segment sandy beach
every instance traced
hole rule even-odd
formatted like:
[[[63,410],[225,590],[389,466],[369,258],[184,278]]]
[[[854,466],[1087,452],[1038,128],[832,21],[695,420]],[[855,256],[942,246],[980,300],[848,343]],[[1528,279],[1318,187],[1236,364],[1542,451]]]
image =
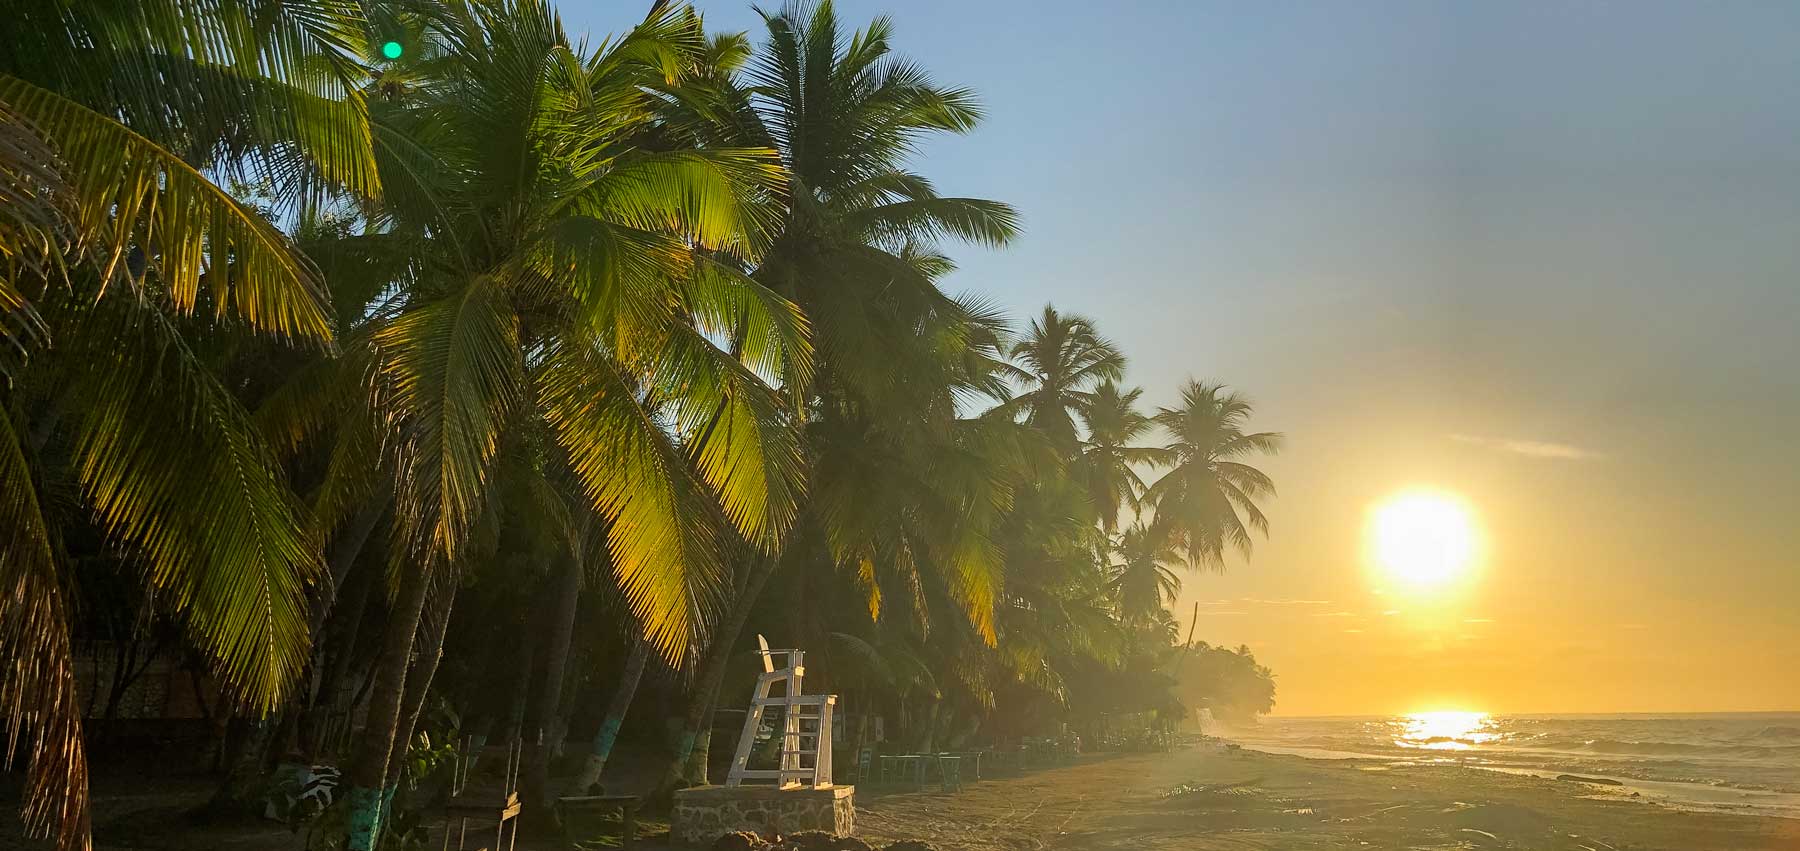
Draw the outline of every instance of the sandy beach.
[[[1532,849],[1536,851],[1783,851],[1800,848],[1800,820],[1731,813],[1679,811],[1630,794],[1629,789],[1449,766],[1392,766],[1381,760],[1326,760],[1242,750],[1220,751],[1207,747],[1160,754],[1084,756],[1071,765],[968,783],[961,793],[858,790],[857,836],[878,847],[899,840],[923,840],[944,851],[1112,851],[1218,851],[1316,849]],[[210,781],[172,779],[147,785],[106,782],[97,789],[96,848],[105,851],[148,851],[300,849],[306,838],[272,822],[252,820],[202,826],[184,815],[206,799]],[[639,849],[666,849],[666,824],[650,816]],[[530,831],[519,841],[519,851],[554,851],[561,843]],[[11,832],[0,835],[0,848],[42,849]]]
[[[872,843],[915,837],[945,849],[1032,851],[1039,849],[1180,849],[1198,851],[1233,849],[1553,849],[1557,851],[1666,851],[1800,849],[1800,820],[1722,813],[1683,812],[1631,797],[1625,789],[1455,767],[1412,766],[1393,768],[1371,760],[1320,760],[1260,752],[1195,749],[1165,754],[1086,758],[1075,765],[975,784],[960,794],[920,793],[867,795],[859,801],[858,834]]]

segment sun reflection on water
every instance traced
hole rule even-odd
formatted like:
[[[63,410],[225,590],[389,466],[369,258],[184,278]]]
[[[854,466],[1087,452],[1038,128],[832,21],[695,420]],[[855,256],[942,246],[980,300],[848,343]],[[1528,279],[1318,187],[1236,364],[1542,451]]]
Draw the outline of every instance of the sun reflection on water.
[[[1440,711],[1412,713],[1392,721],[1394,745],[1406,748],[1455,751],[1471,750],[1501,737],[1488,713],[1476,712]]]

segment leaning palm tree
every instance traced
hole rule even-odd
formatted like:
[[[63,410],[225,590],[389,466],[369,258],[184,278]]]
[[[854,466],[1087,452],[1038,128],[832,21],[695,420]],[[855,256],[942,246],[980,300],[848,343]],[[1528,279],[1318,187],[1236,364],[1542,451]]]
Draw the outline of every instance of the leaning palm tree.
[[[393,250],[407,260],[392,278],[397,293],[346,360],[366,363],[383,434],[381,465],[394,479],[396,550],[407,555],[363,735],[349,766],[353,848],[373,843],[393,783],[386,766],[402,721],[401,695],[420,691],[406,669],[429,588],[456,566],[489,499],[498,449],[511,435],[543,434],[555,468],[563,468],[601,527],[611,571],[652,646],[673,660],[686,653],[721,594],[723,555],[738,537],[751,549],[769,550],[792,521],[802,467],[783,401],[768,381],[805,384],[809,351],[799,311],[739,272],[763,249],[783,185],[780,165],[768,149],[675,145],[660,118],[661,94],[700,64],[706,44],[698,18],[682,7],[660,7],[627,35],[586,54],[572,45],[544,0],[486,0],[447,8],[427,23],[442,54],[375,110],[375,118],[404,141],[382,159],[388,200],[367,234],[345,239],[344,250]]]
[[[1111,582],[1121,617],[1128,622],[1139,624],[1155,623],[1180,593],[1181,581],[1171,566],[1179,563],[1182,558],[1166,535],[1140,522],[1123,531],[1109,546],[1113,559],[1110,564]]]
[[[1145,501],[1154,508],[1154,527],[1171,537],[1191,565],[1220,569],[1228,547],[1247,555],[1252,547],[1250,529],[1267,532],[1267,520],[1256,500],[1274,495],[1274,485],[1267,475],[1239,459],[1255,454],[1272,454],[1279,451],[1283,436],[1272,432],[1248,433],[1244,430],[1253,408],[1248,401],[1221,386],[1189,380],[1182,390],[1180,406],[1160,409],[1154,419],[1172,438],[1163,447],[1170,468],[1145,492]]]
[[[1044,431],[1056,444],[1072,452],[1077,442],[1075,417],[1094,402],[1091,390],[1097,383],[1121,378],[1126,360],[1112,343],[1098,335],[1090,318],[1060,313],[1051,305],[1045,305],[1041,316],[1033,320],[1028,330],[1010,352],[1017,365],[1009,371],[1024,390],[1008,404],[1023,414],[1027,423]]]
[[[1130,506],[1135,513],[1139,506],[1139,499],[1146,487],[1135,468],[1157,464],[1167,455],[1162,449],[1135,445],[1153,426],[1153,421],[1136,407],[1142,388],[1125,390],[1109,379],[1094,387],[1079,410],[1087,435],[1081,442],[1080,454],[1071,466],[1070,474],[1084,490],[1104,530],[1109,533],[1117,529],[1120,506]]]
[[[0,417],[0,522],[4,529],[0,568],[0,701],[11,738],[25,733],[29,758],[23,821],[28,832],[53,834],[61,849],[87,845],[86,769],[70,662],[69,569],[61,532],[91,521],[129,566],[120,579],[144,584],[212,665],[215,676],[245,705],[263,712],[281,703],[308,654],[307,592],[318,572],[317,540],[235,390],[219,377],[232,343],[249,334],[328,349],[333,331],[316,271],[262,213],[226,193],[217,180],[240,177],[263,183],[284,205],[315,200],[338,190],[369,197],[377,190],[369,129],[357,85],[364,46],[356,6],[339,0],[163,0],[99,2],[16,0],[0,4],[8,30],[0,64],[0,290],[4,415]]]

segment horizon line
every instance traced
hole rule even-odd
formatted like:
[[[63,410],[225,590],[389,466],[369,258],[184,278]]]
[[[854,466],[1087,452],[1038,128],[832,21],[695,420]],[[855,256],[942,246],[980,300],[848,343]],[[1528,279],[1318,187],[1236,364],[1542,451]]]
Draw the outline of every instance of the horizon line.
[[[1580,716],[1595,716],[1660,715],[1664,716],[1691,715],[1800,715],[1800,707],[1784,709],[1679,710],[1556,711],[1495,711],[1448,709],[1419,710],[1406,712],[1317,713],[1302,714],[1270,713],[1258,718],[1307,719],[1346,718],[1388,718],[1435,712],[1473,712],[1494,716],[1557,716],[1561,717]]]

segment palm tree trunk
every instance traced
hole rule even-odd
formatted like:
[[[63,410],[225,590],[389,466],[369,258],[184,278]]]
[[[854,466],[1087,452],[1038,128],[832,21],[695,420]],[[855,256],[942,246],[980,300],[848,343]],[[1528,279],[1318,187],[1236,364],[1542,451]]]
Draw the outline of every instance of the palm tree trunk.
[[[554,581],[552,602],[554,609],[548,623],[544,677],[538,697],[536,717],[539,727],[527,766],[525,785],[529,800],[541,802],[547,807],[549,766],[559,737],[561,698],[570,653],[574,624],[583,576],[583,564],[578,558],[566,558],[562,569]]]
[[[309,761],[314,751],[311,735],[318,725],[317,712],[321,690],[324,686],[330,644],[322,634],[330,615],[336,608],[345,583],[370,534],[385,512],[385,501],[369,500],[334,538],[327,553],[330,582],[328,590],[315,601],[311,617],[309,634],[313,639],[309,681],[304,704],[285,713],[279,738],[284,760]],[[366,603],[366,592],[360,599]]]
[[[356,513],[334,538],[327,554],[331,583],[329,593],[321,597],[312,614],[312,634],[316,635],[332,611],[352,567],[374,529],[386,512],[388,502],[384,499],[370,498]]]
[[[329,636],[330,652],[326,659],[323,674],[309,699],[308,718],[302,730],[308,760],[316,760],[326,747],[336,749],[343,743],[321,741],[325,720],[335,713],[342,713],[347,720],[353,708],[352,691],[355,683],[350,678],[362,626],[367,620],[367,611],[371,594],[383,577],[378,565],[371,565],[353,578],[336,606]]]
[[[587,794],[599,781],[625,716],[632,703],[650,654],[649,644],[641,639],[634,639],[625,667],[601,724],[591,744],[590,751],[580,774],[572,787],[579,794]]]
[[[417,650],[417,658],[406,680],[406,698],[387,761],[386,776],[398,783],[402,775],[402,767],[428,695],[430,685],[441,658],[458,583],[453,577],[447,577],[440,584],[433,601],[431,618],[424,625],[423,643]]]
[[[707,782],[707,766],[703,763],[694,766],[692,760],[703,735],[709,740],[713,711],[733,647],[748,620],[758,596],[777,565],[775,558],[758,556],[747,566],[744,580],[738,584],[729,612],[710,642],[695,681],[694,693],[676,741],[673,758],[656,792],[656,799],[667,798],[677,788]]]
[[[524,738],[523,728],[525,719],[532,673],[535,665],[536,649],[535,642],[522,639],[519,643],[517,664],[507,693],[509,697],[502,735],[502,741],[509,744],[516,739]]]
[[[347,798],[350,808],[349,851],[372,851],[392,789],[388,784],[387,766],[400,718],[405,692],[406,676],[433,571],[422,567],[405,573],[384,634],[366,720],[347,772],[349,783]]]

